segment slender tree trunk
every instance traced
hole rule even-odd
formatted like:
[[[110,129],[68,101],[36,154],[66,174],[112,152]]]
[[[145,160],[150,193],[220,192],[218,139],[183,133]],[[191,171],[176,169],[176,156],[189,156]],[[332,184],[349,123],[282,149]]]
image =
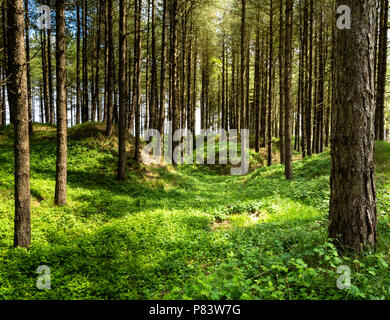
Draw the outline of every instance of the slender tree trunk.
[[[246,82],[245,84],[246,78],[246,46],[245,48],[246,42],[246,0],[241,0],[242,11],[241,14],[241,63],[240,86],[240,111],[239,113],[240,121],[238,130],[245,129],[245,121],[246,117],[245,113],[246,109]]]
[[[82,119],[83,123],[88,122],[89,120],[89,106],[88,83],[88,59],[87,55],[88,41],[87,32],[88,34],[87,25],[87,0],[83,0],[83,12],[82,16],[83,34],[83,51],[82,56],[83,70],[82,75],[83,73],[83,88]],[[113,14],[110,10],[110,16]]]
[[[196,113],[197,93],[197,80],[198,60],[198,35],[196,35],[194,47],[195,49],[193,63],[193,77],[192,108],[192,113],[191,130],[193,134],[193,146],[197,145],[196,144],[196,138],[195,134],[196,126]]]
[[[261,75],[260,64],[261,64],[260,59],[260,14],[257,14],[256,42],[255,47],[255,70],[254,89],[255,95],[254,99],[255,119],[255,151],[259,153],[260,147],[260,99],[261,83],[260,79]]]
[[[106,134],[109,138],[112,133],[113,109],[113,67],[114,69],[113,60],[114,55],[113,34],[112,7],[112,0],[106,0],[106,9],[107,33],[106,37],[108,48],[106,48],[107,75],[106,82],[106,104],[107,102],[106,109]]]
[[[307,73],[308,71],[308,86],[306,102],[306,109],[305,113],[306,121],[306,131],[307,155],[310,156],[312,155],[312,94],[313,72],[313,27],[314,11],[314,7],[313,0],[310,0],[310,15],[309,22],[310,20],[309,29],[309,51],[308,68]]]
[[[307,155],[307,138],[308,132],[307,134],[306,117],[306,113],[308,109],[308,78],[308,18],[308,4],[307,0],[304,0],[303,5],[303,43],[302,47],[303,51],[303,77],[302,100],[302,117],[301,121],[302,135],[302,156],[304,159]]]
[[[119,147],[118,170],[118,180],[126,180],[126,113],[127,109],[126,100],[126,90],[127,92],[126,83],[126,46],[126,0],[120,0],[119,11],[120,15],[119,22]]]
[[[325,90],[324,86],[325,82],[325,66],[326,64],[324,50],[323,18],[322,5],[321,4],[320,15],[320,19],[319,42],[319,49],[318,47],[319,55],[319,68],[318,91],[318,109],[317,132],[317,139],[316,152],[319,153],[323,152],[323,132],[324,112],[325,98],[324,100],[325,95],[324,90]]]
[[[172,0],[171,7],[171,36],[172,38],[170,51],[171,51],[170,58],[171,56],[171,81],[172,83],[171,88],[172,96],[171,100],[172,124],[172,136],[169,138],[172,139],[172,163],[176,165],[174,154],[175,149],[178,143],[175,141],[173,141],[173,135],[179,128],[179,111],[177,103],[177,89],[178,85],[177,70],[177,23],[178,19],[177,14],[178,3],[177,0]]]
[[[336,239],[341,248],[362,251],[365,246],[375,246],[377,239],[376,225],[377,221],[374,155],[375,90],[374,57],[376,9],[374,0],[361,1],[357,0],[338,1],[337,5],[347,5],[351,8],[354,21],[360,21],[352,24],[351,30],[342,30],[336,29],[336,46],[335,59],[336,81],[336,93],[333,120],[332,145],[331,192],[330,203],[330,219],[329,234],[330,238]]]
[[[8,48],[7,41],[7,23],[6,19],[7,1],[3,1],[1,8],[2,16],[2,26],[3,30],[2,34],[3,46],[4,48]],[[2,124],[4,126],[6,126],[6,112],[7,114],[6,107],[6,86],[3,86],[3,90],[2,101],[0,102],[2,106],[2,114],[1,112]],[[3,55],[3,62],[2,60],[3,66],[2,74],[4,82],[7,77],[8,72],[7,71],[7,57],[8,55],[7,50],[4,50]],[[11,114],[11,109],[10,112]]]
[[[93,100],[93,105],[92,109],[93,111],[91,116],[91,120],[94,122],[97,116],[97,121],[100,121],[100,111],[99,113],[100,107],[99,99],[100,87],[99,83],[100,71],[100,55],[101,33],[101,27],[102,9],[104,4],[102,0],[99,1],[98,18],[97,43],[96,54],[95,75],[95,90]]]
[[[27,72],[27,81],[28,99],[28,103],[29,125],[29,134],[32,135],[33,133],[33,129],[32,108],[32,103],[31,82],[31,77],[30,56],[30,51],[29,30],[29,9],[28,0],[24,0],[25,10],[25,27],[26,33],[25,37],[26,45],[26,50]]]
[[[65,0],[57,0],[56,4],[56,78],[57,86],[56,90],[57,100],[57,152],[56,175],[55,202],[57,206],[64,206],[66,203],[67,168],[67,104],[66,81],[66,44],[65,21]]]
[[[47,72],[48,84],[49,106],[49,110],[50,114],[49,119],[50,124],[54,124],[55,122],[54,100],[53,91],[53,77],[52,62],[52,58],[51,29],[47,29]],[[47,4],[50,5],[50,1],[48,0]]]
[[[292,66],[292,55],[293,13],[293,4],[292,0],[286,0],[286,18],[285,41],[285,73],[284,77],[285,81],[284,83],[285,95],[285,121],[284,126],[285,130],[284,134],[285,138],[285,173],[286,179],[291,180],[293,179],[292,164],[291,136],[291,129],[290,122],[292,109],[291,88]]]
[[[262,47],[263,48],[262,71],[262,75],[263,79],[262,84],[262,96],[261,117],[261,133],[260,135],[262,139],[261,147],[265,147],[266,145],[266,138],[267,116],[267,99],[268,77],[268,69],[266,66],[266,62],[268,58],[268,47],[263,44]]]
[[[141,162],[140,161],[140,131],[141,127],[140,125],[141,105],[140,101],[141,97],[141,71],[142,49],[141,14],[142,12],[142,0],[136,0],[136,6],[135,10],[136,16],[136,27],[137,25],[136,33],[137,37],[135,43],[136,50],[135,59],[135,81],[134,85],[135,95],[135,151],[134,158],[137,163]]]
[[[268,166],[272,166],[272,81],[273,59],[273,8],[272,1],[270,1],[270,15],[269,38],[269,72],[268,76],[269,76],[268,104],[267,139],[268,148],[267,146],[267,162]]]
[[[81,35],[81,31],[80,10],[80,1],[83,1],[81,0],[77,0],[77,37],[77,51],[76,56],[77,54],[76,71],[76,124],[80,124],[81,118],[81,103],[80,74],[80,59]]]
[[[156,0],[151,0],[152,9],[151,26],[152,31],[151,50],[152,61],[151,68],[151,80],[150,101],[149,99],[150,107],[150,111],[151,109],[150,116],[151,121],[150,124],[150,128],[157,129],[158,123],[158,99],[157,76],[157,58],[156,53],[157,55],[156,48]]]
[[[8,96],[10,108],[14,109],[14,146],[15,172],[14,176],[15,180],[15,192],[14,247],[29,247],[31,243],[30,192],[30,157],[28,119],[28,115],[27,78],[26,57],[24,38],[24,15],[23,0],[8,0],[7,25],[8,53],[8,74],[9,80],[7,84],[8,88]]]
[[[375,135],[377,140],[384,140],[385,126],[385,93],[386,83],[387,67],[387,63],[388,29],[388,22],[389,0],[381,0],[380,19],[379,47],[378,58],[377,86],[376,93],[376,104],[375,127]]]
[[[45,30],[41,30],[41,44],[42,50],[41,55],[42,53],[42,63],[43,85],[44,102],[45,108],[45,121],[46,123],[50,123],[50,117],[49,96],[49,92],[48,81],[49,81],[48,77],[47,60],[46,38],[46,32]]]
[[[168,0],[163,0],[163,18],[162,33],[161,56],[161,60],[160,83],[160,101],[159,118],[159,122],[158,127],[161,137],[160,145],[159,150],[160,150],[160,155],[164,154],[163,153],[164,132],[165,116],[165,106],[166,98],[165,100],[166,82],[166,47],[167,35],[166,37],[167,29],[168,3]]]
[[[150,1],[152,0],[147,0],[147,26],[146,47],[146,67],[145,74],[146,72],[145,83],[145,114],[144,131],[148,129],[148,128],[152,128],[152,124],[151,109],[149,93],[150,89],[149,87],[150,71]]]
[[[283,11],[284,7],[283,4],[283,0],[280,0],[279,7],[280,20],[279,33],[279,91],[279,106],[280,104],[279,113],[279,125],[280,147],[280,163],[283,164],[285,163],[284,146],[284,125],[283,127],[284,119],[284,76],[283,72],[284,62],[284,50],[283,46],[284,40],[284,26]]]

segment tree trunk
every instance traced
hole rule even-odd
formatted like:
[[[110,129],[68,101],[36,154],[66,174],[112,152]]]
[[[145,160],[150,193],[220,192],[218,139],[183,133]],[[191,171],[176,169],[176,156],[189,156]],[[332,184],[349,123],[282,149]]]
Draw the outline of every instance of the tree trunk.
[[[7,41],[7,28],[6,15],[6,11],[7,1],[3,1],[1,8],[2,16],[2,26],[3,30],[2,34],[3,46],[4,48],[8,48]],[[3,86],[3,90],[2,101],[0,102],[2,106],[1,121],[3,126],[6,126],[6,86]],[[4,82],[6,78],[8,73],[7,70],[7,50],[4,50],[3,55],[3,68],[2,72],[3,80]]]
[[[246,46],[245,48],[246,42],[246,0],[241,0],[242,9],[241,16],[241,63],[240,86],[240,114],[239,112],[240,121],[238,130],[245,129],[246,111],[246,96],[247,98],[246,89],[246,71],[247,73],[246,66]]]
[[[286,18],[285,41],[285,74],[284,78],[285,80],[284,84],[285,94],[285,121],[284,126],[285,130],[284,134],[285,138],[285,173],[286,179],[291,180],[293,179],[292,165],[291,130],[291,126],[290,122],[292,109],[291,88],[292,66],[292,55],[293,13],[293,5],[292,0],[286,0]]]
[[[347,5],[351,8],[353,20],[360,23],[353,23],[351,30],[342,30],[336,29],[336,46],[335,59],[336,81],[336,93],[333,120],[332,145],[331,191],[330,204],[330,219],[329,234],[330,238],[337,239],[337,243],[344,249],[363,250],[365,246],[375,246],[377,239],[376,227],[377,223],[376,200],[376,193],[374,175],[374,134],[375,90],[374,57],[376,9],[374,0],[361,1],[357,0],[338,1],[338,5]]]
[[[140,133],[141,125],[140,127],[141,105],[141,72],[142,50],[142,39],[141,24],[142,4],[142,0],[135,0],[136,7],[135,8],[136,19],[135,17],[136,25],[136,35],[135,46],[136,50],[134,58],[135,72],[134,93],[133,108],[135,105],[135,149],[134,158],[137,163],[141,162],[140,161]]]
[[[15,182],[15,206],[14,247],[29,247],[31,243],[30,192],[30,168],[28,116],[27,79],[26,56],[24,38],[24,17],[23,0],[8,0],[7,24],[8,52],[8,96],[10,108],[14,109],[14,126]]]
[[[56,175],[55,202],[57,206],[64,206],[66,203],[67,168],[67,105],[66,82],[66,44],[65,21],[65,0],[57,0],[56,4],[56,76],[57,86],[56,90],[57,100],[57,152]]]
[[[82,16],[83,34],[83,50],[82,54],[83,72],[82,71],[83,77],[83,88],[82,119],[83,123],[88,122],[89,120],[89,111],[88,80],[88,70],[87,43],[88,39],[87,38],[87,31],[88,33],[87,26],[87,0],[83,0],[83,12]],[[113,14],[110,12],[110,16]]]
[[[270,15],[269,38],[269,72],[268,77],[269,75],[269,81],[268,86],[269,84],[268,97],[268,111],[267,132],[267,145],[268,143],[267,152],[267,162],[268,166],[272,166],[272,81],[273,59],[273,8],[272,1],[270,1]]]
[[[307,71],[308,75],[308,86],[306,96],[306,108],[305,112],[306,122],[306,133],[307,155],[310,156],[312,155],[312,94],[313,72],[313,29],[314,9],[313,0],[310,0],[310,15],[309,22],[310,20],[309,27],[309,57],[307,66],[309,67]]]
[[[156,0],[151,0],[152,9],[151,26],[152,31],[151,50],[152,61],[151,68],[151,78],[150,101],[149,99],[150,107],[150,129],[157,129],[158,123],[158,117],[157,113],[158,109],[158,99],[157,76],[157,68],[156,45]]]
[[[31,82],[31,76],[30,55],[30,50],[29,29],[29,11],[28,0],[24,0],[25,10],[25,26],[26,34],[25,32],[26,50],[27,72],[27,80],[28,100],[28,104],[29,126],[29,134],[32,135],[33,131],[32,107],[32,103]]]
[[[283,124],[284,118],[284,77],[283,73],[284,61],[284,52],[283,48],[284,38],[284,29],[283,8],[284,8],[283,4],[283,0],[280,0],[279,7],[280,18],[279,35],[279,81],[279,125],[280,147],[280,163],[283,164],[285,163],[284,146],[284,128]]]
[[[43,84],[44,103],[45,107],[45,121],[46,123],[50,123],[50,116],[49,95],[49,91],[48,80],[49,82],[48,76],[47,59],[46,38],[46,32],[45,30],[41,30],[41,44],[42,50],[41,55],[42,53],[42,62]]]
[[[96,54],[95,75],[95,90],[93,100],[91,119],[94,122],[97,117],[97,121],[100,121],[100,114],[99,109],[100,111],[99,95],[100,91],[99,80],[100,73],[99,75],[100,69],[100,56],[101,34],[101,25],[102,9],[104,4],[102,0],[99,1],[98,18],[97,43]]]
[[[387,58],[388,26],[388,14],[389,0],[381,0],[380,19],[379,49],[378,56],[378,70],[377,75],[376,104],[375,127],[375,135],[377,140],[384,140],[385,126],[385,91],[386,85],[387,63]]]
[[[80,74],[80,55],[81,35],[81,31],[80,10],[80,1],[82,1],[83,0],[78,0],[77,3],[77,36],[76,34],[77,40],[77,49],[76,56],[77,54],[76,78],[76,124],[80,124],[81,118],[81,103]]]
[[[107,24],[106,29],[107,34],[106,35],[106,47],[106,59],[107,67],[106,90],[106,134],[109,138],[112,134],[113,102],[113,58],[114,54],[113,39],[113,32],[112,9],[112,0],[106,0],[106,20]]]
[[[49,114],[50,112],[49,120],[50,124],[54,125],[55,121],[54,101],[53,90],[53,85],[52,56],[51,33],[51,29],[47,29],[47,72],[48,84],[49,106]],[[48,0],[47,5],[50,5],[50,1]]]
[[[177,67],[177,23],[178,19],[177,12],[178,4],[177,0],[172,0],[171,7],[171,36],[172,38],[170,51],[171,51],[170,58],[171,56],[171,90],[172,96],[171,100],[172,128],[172,134],[170,138],[172,141],[172,163],[175,164],[174,153],[175,148],[179,144],[175,141],[173,141],[173,135],[179,128],[179,111],[177,103]]]
[[[120,0],[119,16],[119,147],[118,170],[118,180],[126,180],[126,113],[127,109],[126,100],[126,90],[127,92],[126,83],[126,64],[125,66],[126,58],[126,0]]]
[[[261,76],[260,63],[261,65],[260,58],[260,14],[257,14],[256,40],[255,49],[255,68],[254,91],[254,99],[255,121],[255,151],[259,153],[260,145],[260,109],[261,79],[260,81]]]
[[[163,0],[163,18],[162,33],[161,56],[161,60],[160,83],[160,101],[159,118],[159,122],[158,127],[161,137],[159,149],[161,156],[163,153],[164,130],[165,118],[165,104],[166,98],[165,100],[166,82],[166,42],[167,38],[166,34],[167,30],[167,26],[168,4],[168,0]]]

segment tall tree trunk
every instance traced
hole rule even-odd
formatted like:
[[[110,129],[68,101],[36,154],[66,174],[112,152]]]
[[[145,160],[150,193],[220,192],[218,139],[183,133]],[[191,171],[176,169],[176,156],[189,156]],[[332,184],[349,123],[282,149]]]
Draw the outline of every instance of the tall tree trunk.
[[[106,0],[106,20],[107,24],[106,31],[107,31],[106,38],[106,46],[109,46],[106,49],[107,74],[106,83],[106,134],[109,138],[112,133],[113,109],[113,58],[114,54],[113,37],[112,7],[112,0]]]
[[[306,133],[307,155],[310,156],[312,155],[312,94],[313,72],[313,29],[314,11],[314,7],[313,0],[310,0],[310,15],[309,22],[310,20],[309,27],[309,48],[308,71],[307,69],[308,77],[308,84],[306,100],[306,108],[305,112],[306,122]]]
[[[291,130],[291,126],[290,122],[292,109],[291,88],[292,66],[292,55],[293,13],[293,4],[292,0],[286,0],[286,18],[285,41],[285,73],[284,77],[285,81],[284,83],[285,95],[285,121],[284,126],[285,130],[284,134],[285,138],[285,173],[286,179],[291,180],[293,179],[292,165]]]
[[[44,102],[45,108],[45,121],[46,123],[50,123],[50,116],[49,95],[49,88],[48,84],[49,80],[48,78],[47,57],[47,51],[46,32],[45,30],[41,30],[41,43],[42,53],[41,51],[42,57],[42,63],[43,85]]]
[[[273,8],[272,1],[270,1],[270,10],[269,43],[269,72],[268,77],[269,75],[268,105],[267,138],[268,147],[267,148],[267,162],[268,166],[272,166],[272,81],[273,59]]]
[[[284,50],[283,46],[284,40],[284,29],[283,8],[284,8],[283,4],[283,0],[280,0],[279,7],[280,20],[279,33],[279,79],[279,125],[280,147],[280,163],[283,164],[285,163],[284,146],[284,115],[284,76],[283,72],[284,62]]]
[[[261,62],[260,61],[260,15],[258,12],[257,17],[256,35],[255,52],[255,68],[254,91],[254,99],[255,121],[255,151],[259,153],[260,145],[260,109],[261,79],[260,81],[261,76],[260,71],[261,73],[260,66]]]
[[[167,35],[166,37],[167,30],[168,4],[168,0],[163,0],[163,19],[162,32],[161,55],[161,60],[160,83],[160,98],[159,119],[158,128],[161,136],[160,147],[159,146],[160,155],[162,155],[163,151],[164,132],[165,116],[165,106],[166,98],[165,100],[166,90],[166,55],[167,51],[166,49]]]
[[[2,16],[2,26],[3,30],[2,35],[2,40],[3,48],[8,48],[7,41],[7,30],[6,11],[7,1],[3,1],[1,8]],[[6,86],[3,86],[2,99],[1,103],[2,107],[2,111],[1,115],[2,121],[1,121],[3,126],[6,126],[6,113],[7,115],[6,106]],[[7,50],[4,50],[3,55],[3,68],[2,72],[3,80],[4,82],[7,77],[7,54],[8,56]]]
[[[324,51],[324,45],[323,22],[323,16],[322,5],[321,3],[320,14],[320,18],[319,41],[319,49],[318,47],[319,55],[319,67],[318,90],[318,107],[317,130],[317,139],[316,152],[319,153],[323,152],[323,142],[324,112],[325,98],[324,100],[325,92],[324,94],[325,87],[324,89],[325,79],[325,67],[326,63]]]
[[[77,49],[76,56],[77,54],[76,71],[76,124],[80,124],[81,120],[81,103],[80,74],[80,59],[81,35],[81,31],[80,10],[80,1],[83,1],[81,0],[77,0],[77,35],[76,34],[77,40]]]
[[[146,47],[146,66],[145,71],[146,75],[145,80],[145,120],[143,129],[144,131],[148,129],[148,128],[152,128],[152,124],[151,111],[149,92],[150,91],[149,87],[150,71],[150,1],[152,0],[147,0],[147,24]]]
[[[385,93],[386,83],[387,67],[387,63],[388,29],[388,22],[389,0],[381,0],[380,19],[379,47],[378,58],[377,86],[376,93],[376,103],[375,126],[375,135],[377,140],[384,140],[385,126]]]
[[[158,123],[158,117],[157,113],[158,109],[158,99],[157,76],[157,58],[156,53],[157,55],[156,48],[156,0],[151,0],[152,11],[151,24],[152,33],[151,48],[152,63],[151,66],[151,80],[150,101],[149,99],[150,107],[150,128],[157,129]]]
[[[120,0],[119,11],[120,16],[119,21],[119,147],[118,170],[118,180],[126,180],[126,113],[127,109],[126,100],[126,90],[127,92],[126,83],[126,25],[126,0]]]
[[[102,0],[99,1],[98,18],[97,43],[96,54],[95,75],[95,90],[93,98],[93,104],[92,109],[91,120],[94,121],[97,117],[97,121],[100,121],[100,111],[99,113],[100,107],[99,98],[100,88],[99,84],[100,72],[100,56],[101,34],[101,29],[102,9],[104,4]]]
[[[304,0],[303,5],[303,34],[302,38],[303,42],[302,48],[303,52],[303,77],[302,100],[302,116],[301,120],[302,136],[302,156],[304,159],[307,155],[307,135],[306,116],[308,101],[308,58],[308,4],[307,0]]]
[[[24,15],[23,0],[8,0],[7,25],[8,53],[8,96],[10,108],[14,109],[14,132],[15,192],[14,247],[29,247],[31,243],[30,193],[30,157],[28,119],[27,76],[25,44],[24,41]]]
[[[31,82],[31,76],[30,55],[30,51],[29,30],[29,9],[28,0],[24,0],[25,10],[25,28],[26,32],[25,36],[26,46],[26,50],[27,72],[27,79],[28,101],[28,105],[29,125],[29,134],[32,135],[33,131],[32,107],[32,103]]]
[[[136,13],[136,39],[135,43],[136,51],[134,64],[135,66],[135,81],[134,85],[135,103],[135,147],[134,159],[138,164],[140,161],[140,133],[141,125],[140,127],[141,105],[141,72],[142,50],[142,35],[141,28],[142,0],[136,0],[135,15]]]
[[[335,54],[336,88],[335,104],[333,113],[332,148],[332,157],[329,236],[337,241],[343,249],[363,250],[365,246],[375,246],[377,239],[376,227],[377,223],[374,153],[375,91],[374,56],[376,9],[374,0],[361,1],[357,0],[342,1],[338,0],[338,5],[347,5],[351,8],[354,21],[360,21],[352,24],[351,30],[342,30],[336,29],[336,50]]]
[[[196,113],[197,93],[197,80],[198,60],[198,35],[196,34],[194,47],[195,49],[193,61],[193,82],[192,99],[192,103],[191,130],[193,134],[193,146],[197,145],[196,144],[196,138],[195,134],[196,126]]]
[[[171,43],[170,53],[171,63],[171,90],[172,96],[171,100],[172,126],[172,134],[170,138],[172,141],[172,163],[175,164],[174,153],[175,148],[179,144],[175,141],[173,141],[173,136],[175,132],[179,129],[179,112],[177,102],[177,89],[178,85],[177,70],[177,27],[178,15],[177,17],[178,0],[172,0],[171,7]]]
[[[246,49],[246,0],[241,0],[242,11],[241,14],[241,63],[240,86],[240,111],[239,113],[240,121],[238,130],[245,129],[246,111],[246,96],[247,98],[246,89]]]
[[[50,114],[49,119],[50,124],[54,124],[55,122],[54,100],[53,87],[53,80],[52,59],[52,54],[51,33],[51,29],[47,29],[47,72],[48,84],[49,106],[49,110]],[[50,5],[50,1],[48,0],[46,5]]]
[[[82,75],[83,73],[83,88],[82,119],[83,123],[88,122],[89,120],[89,110],[88,79],[88,64],[87,49],[88,45],[87,43],[88,39],[87,34],[88,33],[87,26],[87,0],[83,0],[83,12],[82,16],[83,34],[83,51],[82,56],[83,70]],[[113,14],[110,10],[110,16]]]
[[[265,46],[263,40],[262,50],[263,54],[262,55],[263,59],[262,60],[262,78],[263,76],[262,85],[262,93],[261,114],[261,133],[260,135],[262,139],[261,146],[261,147],[265,147],[266,145],[266,138],[267,116],[267,99],[268,77],[268,69],[266,66],[266,62],[268,58],[268,46]],[[267,43],[269,42],[264,41]]]
[[[56,174],[55,203],[59,206],[64,206],[66,203],[67,168],[67,104],[66,81],[66,44],[65,21],[65,0],[57,0],[56,3],[56,74],[57,86],[56,90],[57,100],[57,151]]]

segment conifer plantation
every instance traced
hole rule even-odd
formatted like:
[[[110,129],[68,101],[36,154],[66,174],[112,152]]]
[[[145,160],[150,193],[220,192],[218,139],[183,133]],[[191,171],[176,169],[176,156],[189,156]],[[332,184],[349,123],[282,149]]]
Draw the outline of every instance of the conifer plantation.
[[[387,74],[389,10],[389,0],[0,0],[0,300],[42,299],[47,300],[307,300],[390,299],[390,88]]]

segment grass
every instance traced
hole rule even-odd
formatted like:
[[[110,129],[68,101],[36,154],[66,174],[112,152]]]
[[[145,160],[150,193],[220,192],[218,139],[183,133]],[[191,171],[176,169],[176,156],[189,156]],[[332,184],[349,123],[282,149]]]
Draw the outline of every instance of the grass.
[[[31,143],[32,243],[30,250],[13,249],[13,162],[12,133],[9,127],[0,131],[0,299],[390,299],[390,274],[387,269],[390,262],[390,144],[377,143],[377,182],[378,188],[379,242],[377,250],[360,256],[341,256],[327,238],[329,189],[330,155],[326,153],[294,162],[295,181],[284,180],[282,166],[262,167],[262,158],[252,154],[251,164],[253,168],[261,167],[242,177],[222,175],[219,167],[197,166],[171,166],[138,167],[129,160],[128,181],[119,183],[115,178],[116,154],[116,138],[106,139],[103,134],[104,130],[97,125],[89,124],[70,130],[68,169],[68,205],[60,209],[53,205],[55,178],[55,128],[48,126],[35,126],[35,133]],[[51,271],[51,290],[37,290],[37,268],[41,265],[48,265]],[[351,270],[351,289],[339,290],[335,284],[338,278],[337,267],[347,265]]]

